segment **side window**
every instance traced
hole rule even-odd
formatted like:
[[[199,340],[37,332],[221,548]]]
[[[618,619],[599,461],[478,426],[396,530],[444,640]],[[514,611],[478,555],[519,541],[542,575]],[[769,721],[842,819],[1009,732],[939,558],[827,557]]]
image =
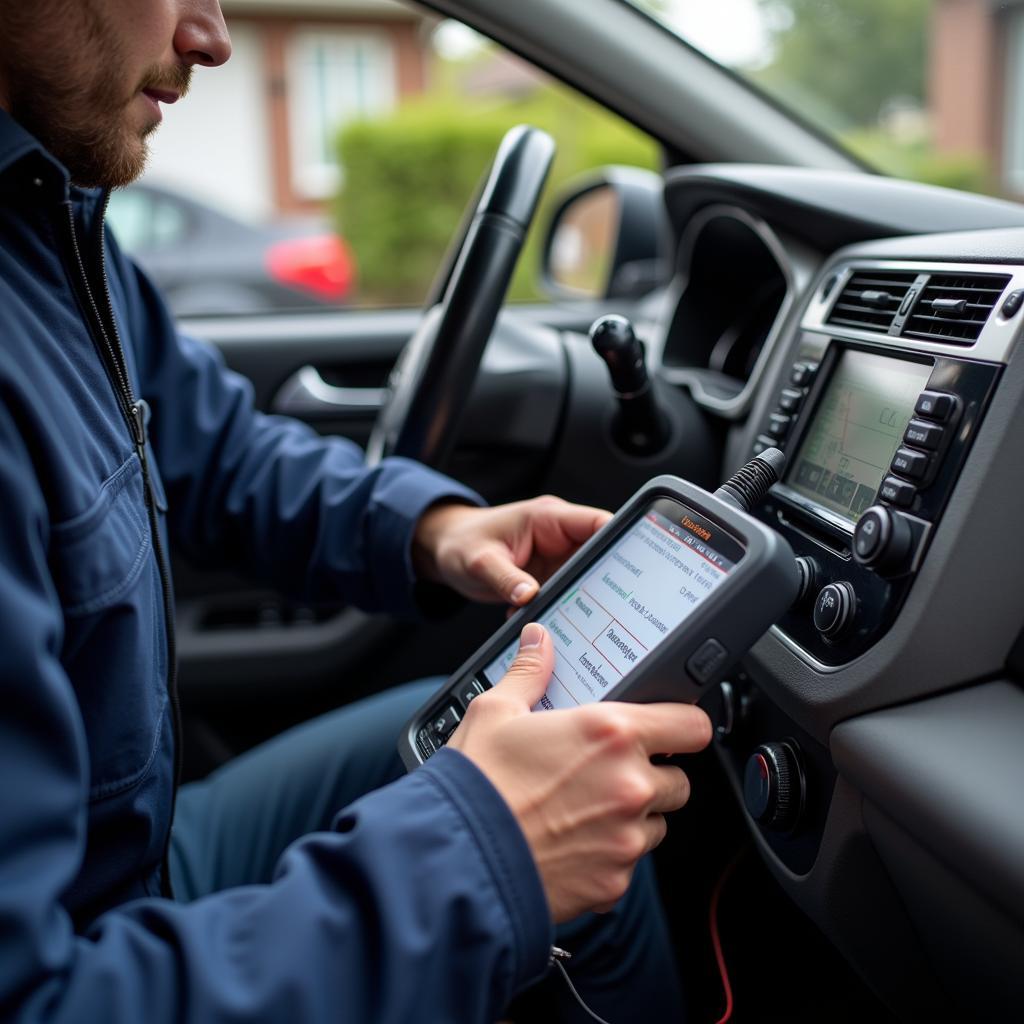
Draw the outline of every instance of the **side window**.
[[[337,134],[345,125],[358,120],[384,118],[396,107],[396,80],[394,64],[394,48],[386,34],[372,35],[333,29],[325,32],[303,31],[297,33],[289,55],[291,147],[292,185],[298,195],[315,200],[334,198],[342,184],[337,152]]]
[[[153,238],[152,225],[154,218],[154,205],[148,193],[136,187],[112,191],[107,213],[108,221],[119,242],[127,252],[134,253],[149,246]]]
[[[149,269],[159,285],[162,276],[176,283],[172,302],[180,311],[195,307],[188,295],[190,267],[205,310],[219,292],[210,268],[224,268],[223,313],[232,313],[232,297],[245,294],[248,313],[257,295],[263,310],[413,306],[422,303],[454,232],[506,129],[523,122],[548,130],[560,147],[538,224],[545,223],[555,191],[568,180],[607,163],[657,167],[657,145],[636,129],[463,26],[393,0],[367,0],[356,9],[344,0],[299,6],[286,0],[264,0],[262,4],[223,3],[233,43],[233,57],[223,68],[197,69],[189,97],[165,111],[164,124],[151,141],[151,159],[141,186],[157,187],[168,202],[143,206],[141,190],[123,190],[114,228],[128,247],[162,252]],[[538,285],[540,230],[528,240],[510,292],[510,301],[545,301]],[[192,245],[217,249],[213,259],[195,260]],[[192,236],[186,219],[217,225]],[[175,196],[188,197],[188,219],[174,203]]]
[[[152,238],[152,244],[156,247],[167,247],[178,243],[183,240],[186,234],[188,220],[186,212],[182,206],[172,201],[159,201],[155,207],[151,224]]]

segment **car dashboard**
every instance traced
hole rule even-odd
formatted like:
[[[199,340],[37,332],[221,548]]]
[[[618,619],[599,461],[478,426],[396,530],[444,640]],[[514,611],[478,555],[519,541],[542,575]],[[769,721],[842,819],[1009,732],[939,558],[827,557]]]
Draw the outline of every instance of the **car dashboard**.
[[[725,423],[725,469],[730,472],[768,445],[784,449],[788,469],[757,514],[789,540],[804,573],[801,597],[706,702],[716,724],[715,749],[765,863],[785,890],[901,1017],[971,1017],[1024,1004],[1024,700],[1020,670],[1024,608],[1024,546],[1017,532],[1024,492],[1024,356],[1019,341],[1024,320],[1024,207],[873,176],[721,165],[668,171],[663,193],[678,245],[672,280],[643,324],[660,381],[686,393],[705,414]]]

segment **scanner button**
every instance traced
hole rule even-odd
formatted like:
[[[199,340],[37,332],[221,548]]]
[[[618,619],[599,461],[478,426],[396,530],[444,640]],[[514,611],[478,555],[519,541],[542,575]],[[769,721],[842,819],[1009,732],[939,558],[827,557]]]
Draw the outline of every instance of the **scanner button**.
[[[458,725],[461,719],[459,712],[455,705],[451,705],[435,713],[429,724],[436,743],[445,744]]]
[[[471,701],[484,692],[484,686],[478,679],[472,678],[461,685],[457,692],[458,698],[464,708],[468,708]]]
[[[429,756],[435,752],[437,748],[428,726],[424,726],[419,731],[417,735],[419,750],[424,759],[429,758]]]
[[[711,679],[726,663],[729,657],[727,649],[717,640],[713,638],[707,638],[698,648],[686,663],[686,669],[689,675],[698,683],[703,685]]]

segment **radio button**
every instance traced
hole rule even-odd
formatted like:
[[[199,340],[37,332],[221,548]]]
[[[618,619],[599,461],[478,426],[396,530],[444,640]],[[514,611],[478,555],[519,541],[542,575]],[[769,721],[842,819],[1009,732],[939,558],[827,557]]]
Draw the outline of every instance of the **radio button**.
[[[1007,319],[1012,318],[1018,311],[1024,301],[1024,290],[1018,289],[1009,294],[1004,301],[1000,310],[1000,315]]]
[[[778,403],[779,410],[785,413],[794,413],[799,410],[803,400],[803,391],[793,388],[785,388],[780,395]]]
[[[912,532],[906,517],[883,506],[874,506],[863,513],[857,524],[852,544],[854,559],[859,563],[875,569],[881,573],[894,573],[903,569],[912,544]]]
[[[856,596],[851,584],[843,581],[826,585],[819,593],[814,605],[813,620],[815,627],[825,639],[834,640],[843,634],[851,624],[856,607]]]
[[[797,824],[803,807],[805,783],[800,757],[791,742],[764,743],[758,747],[748,760],[744,770],[743,797],[747,811],[755,821],[767,828],[782,831],[791,831]]]
[[[790,379],[792,384],[798,387],[805,387],[809,385],[813,379],[817,368],[816,364],[801,362],[793,363]]]
[[[915,406],[915,412],[919,415],[937,422],[946,422],[951,418],[956,406],[956,397],[951,394],[925,390],[919,397]]]
[[[910,419],[904,435],[904,441],[910,445],[931,450],[936,450],[941,446],[944,435],[944,429],[936,424],[916,419]]]
[[[795,559],[800,578],[798,593],[792,607],[800,606],[817,588],[820,576],[820,570],[816,562],[809,556],[799,556]]]
[[[916,489],[913,485],[892,477],[886,477],[879,489],[878,495],[881,500],[902,507],[909,507],[912,503],[916,494]]]
[[[778,443],[776,439],[765,434],[761,434],[756,439],[752,448],[752,452],[755,457],[770,448],[775,447]]]
[[[891,471],[911,481],[920,481],[926,477],[930,460],[926,453],[902,447],[896,451],[891,464]]]
[[[767,433],[773,437],[779,439],[783,439],[787,435],[792,421],[792,417],[777,413],[772,413],[769,418],[769,422],[767,428]]]

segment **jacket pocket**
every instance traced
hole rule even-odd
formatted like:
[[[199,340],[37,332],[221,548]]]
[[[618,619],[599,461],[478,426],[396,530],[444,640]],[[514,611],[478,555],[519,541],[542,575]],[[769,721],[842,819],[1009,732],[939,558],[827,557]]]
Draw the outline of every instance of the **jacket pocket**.
[[[152,548],[142,493],[141,466],[134,454],[102,485],[95,501],[83,513],[51,527],[51,565],[65,616],[80,616],[99,611],[113,604],[138,580]]]
[[[161,586],[153,552],[140,463],[134,454],[100,486],[97,497],[83,513],[51,527],[50,563],[64,615],[64,639],[61,658],[78,698],[90,752],[90,800],[105,799],[133,788],[147,775],[157,756],[167,699],[164,677],[164,631]]]

